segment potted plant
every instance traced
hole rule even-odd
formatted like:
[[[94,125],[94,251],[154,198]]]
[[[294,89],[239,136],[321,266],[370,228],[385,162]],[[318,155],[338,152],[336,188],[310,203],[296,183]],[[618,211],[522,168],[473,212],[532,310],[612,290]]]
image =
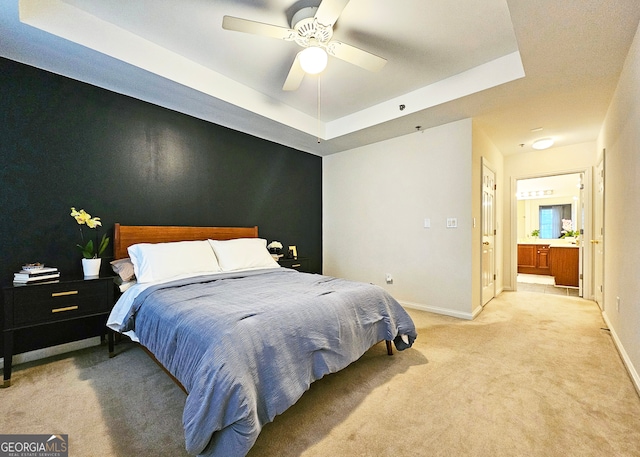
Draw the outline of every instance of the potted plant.
[[[76,244],[83,256],[82,262],[84,277],[98,277],[101,264],[101,259],[100,257],[108,245],[110,240],[104,233],[99,243],[96,234],[96,241],[95,246],[92,238],[85,243],[84,235],[82,226],[85,225],[90,229],[95,229],[102,225],[99,217],[93,217],[82,208],[79,212],[72,206],[70,215],[74,218],[79,225],[81,240],[82,244]]]
[[[538,238],[540,234],[540,233],[539,229],[535,229],[531,232],[531,236],[535,237],[533,238]]]
[[[580,232],[577,230],[573,230],[573,224],[572,220],[568,219],[562,219],[562,228],[561,234],[562,232],[561,238],[568,239],[571,241],[580,235]]]

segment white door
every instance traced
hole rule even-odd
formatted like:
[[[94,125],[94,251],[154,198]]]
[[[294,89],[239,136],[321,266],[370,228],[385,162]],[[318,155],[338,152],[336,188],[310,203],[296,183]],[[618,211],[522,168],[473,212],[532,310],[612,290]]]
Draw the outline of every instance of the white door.
[[[604,159],[596,166],[595,175],[596,190],[594,201],[594,230],[591,241],[593,260],[594,258],[594,282],[594,299],[602,310],[604,310],[603,294],[604,280],[604,189]]]
[[[481,259],[482,283],[482,306],[495,297],[495,237],[496,233],[495,226],[495,200],[496,186],[495,173],[491,170],[483,160],[482,175],[482,219],[481,223],[482,233],[482,255]]]

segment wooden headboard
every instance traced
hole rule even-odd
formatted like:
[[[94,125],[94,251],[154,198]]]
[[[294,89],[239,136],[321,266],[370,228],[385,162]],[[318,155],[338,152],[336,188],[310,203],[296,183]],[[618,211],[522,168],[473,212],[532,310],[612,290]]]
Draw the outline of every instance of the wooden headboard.
[[[114,226],[114,259],[121,259],[129,256],[127,249],[130,246],[137,243],[153,243],[202,240],[210,239],[225,240],[240,238],[254,238],[258,237],[258,227],[202,227],[180,226],[129,226],[116,223]]]

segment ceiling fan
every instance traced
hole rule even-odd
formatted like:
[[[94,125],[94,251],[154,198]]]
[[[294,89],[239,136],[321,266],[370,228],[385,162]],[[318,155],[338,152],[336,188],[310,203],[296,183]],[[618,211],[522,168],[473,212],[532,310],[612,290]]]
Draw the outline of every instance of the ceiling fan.
[[[225,15],[223,19],[222,27],[226,30],[237,31],[295,42],[305,49],[297,54],[283,86],[283,90],[288,91],[296,90],[300,85],[306,73],[313,74],[321,72],[326,64],[328,54],[370,71],[378,71],[388,62],[383,58],[348,44],[332,39],[333,33],[333,27],[349,0],[323,0],[318,7],[305,7],[296,12],[292,17],[291,28],[283,27]],[[313,63],[320,63],[314,68]]]

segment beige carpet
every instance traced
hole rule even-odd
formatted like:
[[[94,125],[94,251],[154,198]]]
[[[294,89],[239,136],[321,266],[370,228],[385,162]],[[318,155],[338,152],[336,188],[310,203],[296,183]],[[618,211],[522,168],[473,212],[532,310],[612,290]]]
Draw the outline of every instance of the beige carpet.
[[[640,401],[614,347],[595,304],[583,299],[525,292],[505,293],[488,304],[480,315],[472,322],[410,310],[420,332],[413,349],[387,356],[383,344],[377,345],[349,368],[314,383],[299,402],[264,428],[249,456],[374,456],[640,456]],[[123,343],[116,358],[108,359],[105,348],[92,348],[52,359],[15,366],[12,388],[0,390],[0,433],[68,433],[71,456],[185,456],[181,420],[185,396],[140,349]]]

